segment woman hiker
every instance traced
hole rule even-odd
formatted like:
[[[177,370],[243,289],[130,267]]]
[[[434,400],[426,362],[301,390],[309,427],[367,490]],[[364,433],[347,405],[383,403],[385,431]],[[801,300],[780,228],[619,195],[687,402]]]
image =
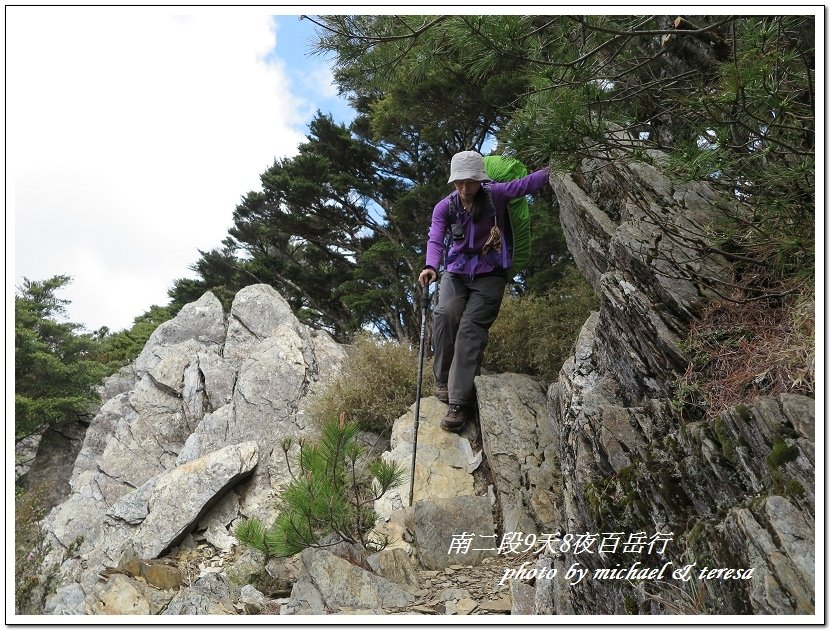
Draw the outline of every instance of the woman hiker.
[[[442,429],[457,432],[463,430],[465,423],[473,417],[475,408],[474,378],[479,371],[490,328],[498,314],[508,279],[508,270],[512,263],[512,244],[504,233],[509,221],[507,205],[511,199],[541,190],[549,181],[549,170],[545,168],[522,178],[503,183],[491,182],[485,172],[483,156],[474,151],[461,151],[451,159],[449,183],[454,185],[455,191],[437,203],[433,211],[427,243],[426,264],[417,281],[424,287],[436,280],[442,258],[446,252],[445,268],[441,278],[438,303],[433,314],[434,371],[436,383],[436,396],[450,407],[441,424]],[[451,235],[451,244],[445,253],[445,237]]]

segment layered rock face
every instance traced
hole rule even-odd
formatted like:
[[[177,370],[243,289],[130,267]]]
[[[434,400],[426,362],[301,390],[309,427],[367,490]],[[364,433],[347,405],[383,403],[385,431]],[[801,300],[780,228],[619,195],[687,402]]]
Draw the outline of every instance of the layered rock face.
[[[699,256],[681,236],[694,240],[722,209],[736,200],[715,193],[706,183],[672,183],[652,163],[587,159],[578,173],[552,176],[567,242],[577,264],[601,298],[601,308],[585,323],[572,356],[548,392],[561,467],[563,520],[549,524],[571,534],[600,534],[589,550],[563,545],[554,553],[556,565],[567,568],[577,563],[591,571],[634,565],[660,567],[670,561],[667,584],[648,579],[586,579],[561,591],[552,608],[558,613],[595,614],[654,613],[783,614],[814,612],[814,400],[794,395],[764,398],[724,413],[713,422],[682,422],[670,411],[671,385],[688,365],[679,343],[708,294],[693,277],[726,278],[724,262],[715,256]],[[692,580],[671,579],[671,571],[689,565]],[[751,570],[749,579],[733,579],[736,575],[710,569]],[[650,157],[658,167],[662,156],[656,151]],[[663,551],[654,542],[671,538]],[[604,542],[606,554],[596,553]]]
[[[51,512],[44,523],[53,548],[51,562],[61,562],[68,549],[69,557],[57,570],[61,585],[47,601],[46,612],[61,614],[83,614],[108,611],[99,610],[108,593],[124,591],[112,585],[128,578],[118,573],[99,583],[99,571],[123,564],[126,558],[154,559],[172,548],[191,530],[200,528],[208,542],[218,549],[229,549],[235,542],[230,533],[239,515],[273,519],[275,496],[288,479],[281,442],[288,435],[300,437],[309,433],[302,410],[314,384],[334,374],[346,353],[329,337],[300,325],[283,298],[267,285],[255,285],[239,291],[227,319],[218,300],[210,293],[182,309],[176,318],[159,326],[134,364],[112,378],[104,389],[104,403],[89,428],[72,472],[70,496]],[[147,597],[136,599],[136,610],[151,611],[158,607]]]

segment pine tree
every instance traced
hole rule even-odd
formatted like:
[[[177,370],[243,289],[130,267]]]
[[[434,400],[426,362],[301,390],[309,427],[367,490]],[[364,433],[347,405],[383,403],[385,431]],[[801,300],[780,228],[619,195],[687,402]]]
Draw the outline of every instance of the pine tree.
[[[325,425],[318,441],[310,442],[300,441],[297,471],[292,471],[292,480],[280,495],[280,512],[273,524],[268,528],[259,519],[253,518],[242,522],[235,531],[236,537],[245,544],[272,556],[291,556],[306,548],[346,542],[360,545],[368,550],[376,550],[385,546],[385,541],[373,538],[369,533],[375,521],[373,504],[391,488],[401,484],[405,472],[396,462],[388,463],[381,459],[365,463],[365,449],[356,441],[358,426],[354,423],[346,423],[342,415],[339,422],[330,422]],[[287,460],[292,441],[287,439],[282,446]]]

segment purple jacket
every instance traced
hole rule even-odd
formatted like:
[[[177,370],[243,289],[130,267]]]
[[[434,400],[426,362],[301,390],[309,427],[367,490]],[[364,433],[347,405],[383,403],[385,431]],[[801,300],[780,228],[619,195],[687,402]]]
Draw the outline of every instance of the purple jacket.
[[[539,190],[549,183],[549,171],[546,167],[522,178],[503,183],[493,182],[486,182],[482,184],[490,193],[496,212],[496,222],[502,233],[502,253],[492,250],[482,256],[481,251],[489,236],[494,223],[492,219],[486,216],[477,224],[473,224],[469,213],[463,210],[459,201],[454,204],[458,211],[456,221],[464,226],[466,238],[461,241],[452,241],[446,257],[445,270],[451,273],[465,274],[471,277],[508,268],[512,265],[512,242],[505,242],[505,230],[508,226],[507,205],[510,200]],[[450,229],[450,197],[457,196],[457,192],[453,192],[435,205],[427,242],[426,266],[438,270],[444,257],[445,237]]]

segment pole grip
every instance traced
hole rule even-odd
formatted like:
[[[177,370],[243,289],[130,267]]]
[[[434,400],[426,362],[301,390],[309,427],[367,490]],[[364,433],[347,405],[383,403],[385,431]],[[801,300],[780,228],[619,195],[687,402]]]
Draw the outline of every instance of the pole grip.
[[[423,310],[427,310],[429,308],[429,304],[431,300],[432,295],[430,291],[430,287],[432,283],[428,283],[427,285],[423,287],[422,295],[421,300],[421,306]]]

